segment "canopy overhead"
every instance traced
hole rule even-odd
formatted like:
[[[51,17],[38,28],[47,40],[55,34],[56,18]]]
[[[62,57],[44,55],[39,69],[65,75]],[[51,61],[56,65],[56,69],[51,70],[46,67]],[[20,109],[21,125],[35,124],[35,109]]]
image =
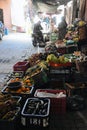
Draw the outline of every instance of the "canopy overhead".
[[[37,0],[33,0],[33,8],[35,12],[38,12],[45,13],[43,12],[47,13],[52,14],[57,12],[57,9],[58,5],[56,4],[57,5],[53,4],[53,5],[45,3],[40,0],[41,1]]]
[[[57,9],[59,5],[65,4],[70,1],[72,0],[33,0],[33,10],[36,12],[42,12],[43,13],[44,12],[49,14],[53,14],[57,12]]]

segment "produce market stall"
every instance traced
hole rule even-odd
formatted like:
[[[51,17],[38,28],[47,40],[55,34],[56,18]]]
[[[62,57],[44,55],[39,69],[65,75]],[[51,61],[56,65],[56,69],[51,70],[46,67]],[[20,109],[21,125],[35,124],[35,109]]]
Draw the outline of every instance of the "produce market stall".
[[[37,53],[32,55],[28,58],[23,61],[19,61],[13,65],[13,71],[6,79],[5,84],[3,84],[3,88],[0,95],[1,99],[0,101],[1,105],[0,106],[1,117],[0,124],[1,122],[0,128],[4,127],[2,122],[3,122],[5,118],[6,125],[9,129],[10,130],[9,125],[9,119],[13,125],[14,121],[9,118],[7,118],[9,114],[8,112],[7,114],[5,110],[5,115],[2,116],[1,114],[3,114],[2,110],[2,106],[6,108],[6,110],[7,110],[8,106],[10,109],[12,110],[18,107],[18,111],[12,116],[19,117],[15,121],[15,122],[19,121],[19,127],[26,130],[31,127],[34,128],[46,128],[51,125],[50,124],[50,117],[54,117],[52,115],[60,117],[70,111],[75,110],[73,111],[81,110],[85,108],[85,97],[87,97],[87,93],[83,93],[87,91],[87,83],[86,85],[87,75],[86,73],[87,69],[87,63],[86,54],[78,50],[78,38],[76,40],[74,36],[74,42],[70,39],[67,40],[65,39],[58,41],[47,48],[45,48],[45,52],[43,53]],[[12,104],[11,99],[7,100],[3,99],[4,103],[2,103],[2,97],[8,97],[8,95],[10,95],[12,99],[13,96],[17,97],[20,97],[21,102],[11,107],[11,109],[9,106],[13,105]],[[59,48],[63,48],[66,50],[61,50],[59,53]],[[16,130],[14,124],[12,130]],[[76,48],[74,49],[69,49],[74,47]],[[81,84],[78,83],[81,81]]]

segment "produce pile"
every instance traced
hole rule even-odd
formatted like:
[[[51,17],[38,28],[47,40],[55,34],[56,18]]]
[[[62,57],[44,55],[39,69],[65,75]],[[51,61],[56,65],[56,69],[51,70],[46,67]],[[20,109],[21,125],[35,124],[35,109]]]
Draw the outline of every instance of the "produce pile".
[[[0,120],[9,120],[9,121],[13,119],[17,113],[18,111],[18,107],[17,109],[18,103],[17,99],[13,97],[10,95],[6,95],[0,94]]]
[[[77,25],[79,27],[85,26],[86,24],[86,22],[82,20],[80,20]]]
[[[51,54],[47,56],[47,62],[50,63],[48,62],[61,63],[65,63],[69,62],[69,60],[66,56],[62,55],[63,56],[58,56],[58,57],[53,54]]]
[[[49,67],[53,64],[55,65],[56,63],[58,66],[62,65],[62,67],[67,67],[72,65],[73,62],[74,64],[77,58],[78,60],[81,55],[80,52],[75,52],[71,54],[60,54],[57,52],[53,53],[49,53],[45,52],[47,53],[41,53],[37,54],[37,53],[32,56],[28,59],[26,60],[30,62],[30,66],[26,71],[26,72],[19,71],[19,72],[17,71],[16,73],[16,71],[12,73],[9,80],[5,86],[6,87],[2,90],[6,93],[23,94],[30,94],[32,89],[35,87],[33,86],[38,86],[42,85],[48,81],[49,77],[48,78],[49,74],[48,76],[49,71]],[[16,89],[12,89],[8,87],[8,83],[12,83],[13,82],[19,82],[21,83],[21,87],[20,87]]]
[[[67,45],[69,45],[78,44],[79,40],[84,39],[85,39],[86,35],[86,26],[87,26],[85,21],[79,20],[81,21],[78,21],[76,25],[73,24],[68,26],[67,28],[67,32],[64,39],[60,40],[57,41],[56,46],[61,47]]]
[[[71,25],[71,28],[69,25],[67,33],[65,36],[65,39],[63,39],[64,43],[66,43],[66,45],[70,44],[74,44],[79,42],[79,39],[80,41],[83,37],[83,40],[86,36],[86,26],[87,26],[85,21],[79,20],[81,21],[78,21],[76,25],[72,24],[74,25]],[[73,27],[72,28],[72,26],[73,26]]]
[[[27,75],[31,77],[32,77],[37,74],[41,72],[41,70],[48,70],[48,66],[47,62],[43,60],[44,61],[41,61],[37,64],[33,66],[28,69],[27,68],[26,75]]]
[[[78,43],[79,39],[78,31],[73,31],[75,32],[71,31],[68,31],[65,37],[65,39],[63,39],[64,43],[66,43],[66,45],[71,44],[69,45],[73,44]]]
[[[10,93],[15,93],[16,95],[16,93],[20,94],[18,93],[23,94],[29,94],[31,90],[31,87],[34,83],[35,82],[31,79],[27,77],[22,79],[20,78],[13,78],[9,80],[11,81],[8,82],[6,87],[4,91]],[[15,89],[13,87],[13,89],[8,87],[8,84],[11,83],[17,83],[15,82],[20,82],[22,84],[19,88]]]
[[[37,64],[40,60],[40,52],[39,54],[37,53],[33,54],[27,59],[29,61],[30,67]]]

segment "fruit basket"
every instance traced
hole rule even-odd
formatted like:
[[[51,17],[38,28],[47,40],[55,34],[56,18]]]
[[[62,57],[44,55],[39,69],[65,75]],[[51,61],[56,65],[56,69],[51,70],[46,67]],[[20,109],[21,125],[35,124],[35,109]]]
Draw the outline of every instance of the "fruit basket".
[[[50,106],[50,99],[42,98],[28,98],[25,103],[21,113],[21,122],[23,126],[28,127],[32,126],[41,127],[47,127],[49,124],[49,120]]]

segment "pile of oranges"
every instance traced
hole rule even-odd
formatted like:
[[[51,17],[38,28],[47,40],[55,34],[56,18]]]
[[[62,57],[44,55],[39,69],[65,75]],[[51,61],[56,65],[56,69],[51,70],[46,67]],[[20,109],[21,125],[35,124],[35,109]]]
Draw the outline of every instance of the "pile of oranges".
[[[13,78],[15,79],[11,79],[10,82],[21,82],[22,83],[22,87],[21,87],[16,90],[11,90],[8,88],[5,90],[8,91],[12,92],[15,93],[13,92],[18,93],[30,93],[31,87],[33,84],[34,83],[32,79],[26,78],[22,79],[18,78]]]

